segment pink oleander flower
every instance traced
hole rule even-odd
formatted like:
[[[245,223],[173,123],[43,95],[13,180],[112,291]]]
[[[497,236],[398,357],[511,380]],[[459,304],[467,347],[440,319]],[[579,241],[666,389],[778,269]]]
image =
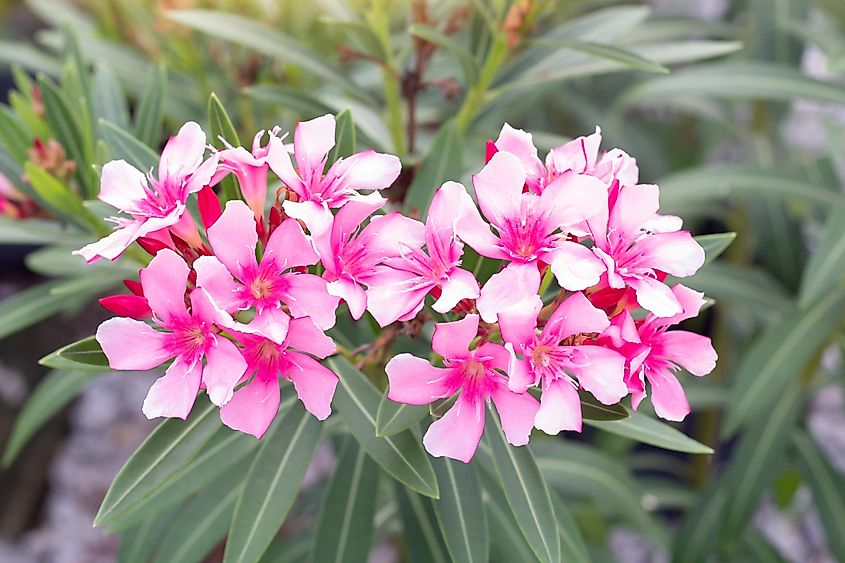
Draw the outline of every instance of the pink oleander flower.
[[[387,201],[377,193],[372,193],[349,201],[339,210],[326,230],[312,235],[325,271],[323,276],[328,282],[328,293],[345,300],[354,319],[360,319],[367,307],[367,296],[365,288],[377,277],[377,265],[388,257],[401,255],[401,242],[410,239],[416,227],[415,222],[399,214],[390,214],[372,218],[369,224],[361,229],[361,224]]]
[[[227,174],[232,173],[236,176],[245,201],[258,219],[263,218],[268,188],[268,174],[270,163],[282,158],[288,158],[278,128],[274,128],[269,134],[269,139],[266,145],[260,145],[266,131],[259,131],[254,137],[251,152],[242,147],[229,147],[218,152],[219,166],[217,171],[210,183],[214,185],[224,178]]]
[[[220,406],[225,404],[232,398],[234,388],[246,370],[247,364],[237,346],[218,332],[217,328],[231,323],[231,318],[223,311],[215,306],[204,289],[195,289],[189,293],[190,309],[186,308],[185,292],[190,270],[184,260],[171,250],[165,249],[158,253],[140,275],[143,292],[153,313],[153,322],[166,331],[160,331],[141,321],[128,318],[113,318],[102,323],[97,331],[96,337],[109,361],[109,367],[118,370],[146,370],[154,368],[172,358],[176,358],[161,377],[151,386],[143,405],[143,412],[150,419],[161,416],[187,418],[199,390],[205,388],[213,404]]]
[[[158,168],[158,179],[153,178],[151,171],[146,175],[123,160],[111,161],[103,166],[99,199],[131,217],[115,217],[110,219],[118,225],[113,233],[74,252],[89,262],[102,258],[113,260],[122,254],[128,246],[140,238],[151,235],[164,229],[169,229],[182,239],[199,247],[203,246],[190,213],[185,213],[187,196],[200,190],[209,183],[216,169],[218,160],[215,154],[203,162],[206,135],[196,123],[188,122],[183,125],[178,134],[170,139],[162,152]]]
[[[479,207],[496,231],[492,233],[465,191],[454,190],[455,197],[450,198],[450,207],[461,210],[456,229],[459,237],[483,256],[508,261],[504,270],[492,276],[482,289],[476,305],[481,316],[486,322],[495,322],[499,313],[515,305],[519,307],[531,306],[539,300],[540,272],[538,268],[540,261],[549,264],[560,285],[568,290],[580,290],[596,284],[604,267],[588,248],[568,239],[567,227],[584,221],[600,211],[607,196],[605,186],[597,179],[571,172],[559,176],[544,188],[541,194],[523,192],[526,176],[522,166],[514,155],[499,151],[473,180]]]
[[[229,201],[220,217],[207,231],[208,239],[215,256],[202,256],[195,261],[193,266],[197,274],[197,286],[205,289],[220,308],[231,313],[255,308],[256,316],[248,325],[238,324],[237,331],[256,333],[280,344],[285,339],[289,319],[281,305],[285,305],[293,317],[309,317],[323,330],[334,325],[338,298],[328,294],[326,281],[316,275],[298,272],[297,268],[315,264],[320,260],[311,242],[295,219],[287,219],[274,230],[265,247],[260,261],[256,259],[257,234],[254,213],[242,201]]]
[[[228,427],[262,438],[278,412],[280,401],[280,376],[293,383],[295,391],[307,410],[320,420],[324,420],[331,414],[331,403],[338,380],[337,375],[310,356],[312,355],[322,359],[336,352],[335,343],[327,336],[307,316],[291,320],[285,339],[280,344],[258,335],[237,334],[237,338],[244,346],[243,353],[248,366],[242,381],[250,381],[235,392],[231,400],[221,407],[221,419]]]
[[[594,243],[593,251],[605,264],[606,274],[602,278],[603,283],[614,289],[629,287],[634,291],[639,305],[658,316],[669,317],[679,314],[682,310],[681,304],[669,288],[662,281],[664,273],[680,277],[692,276],[704,263],[705,255],[703,249],[687,231],[681,231],[682,222],[679,217],[659,215],[659,188],[654,185],[624,186],[610,192],[609,211],[605,211],[588,220]]]
[[[434,351],[444,357],[444,368],[434,367],[427,361],[409,354],[399,354],[386,365],[389,382],[388,399],[401,403],[423,405],[460,393],[455,403],[444,416],[430,425],[423,439],[426,450],[435,457],[445,456],[468,463],[474,455],[483,432],[485,421],[485,404],[491,398],[498,411],[507,440],[515,446],[527,444],[539,404],[529,393],[516,393],[509,390],[506,377],[500,372],[508,368],[508,354],[502,345],[487,342],[470,351],[469,346],[477,335],[479,316],[472,314],[459,321],[436,324],[432,344]]]
[[[293,152],[296,165],[296,170],[287,152],[274,153],[269,161],[271,168],[287,187],[298,195],[299,202],[285,201],[284,208],[289,215],[303,220],[313,235],[328,229],[331,222],[330,208],[339,208],[348,201],[359,196],[358,190],[379,190],[390,186],[400,173],[401,165],[398,157],[369,150],[339,159],[324,173],[328,154],[335,144],[335,118],[330,114],[298,124],[294,134]]]
[[[601,133],[599,127],[592,135],[579,137],[549,151],[544,162],[540,160],[531,134],[520,129],[516,129],[505,123],[497,140],[488,144],[488,159],[497,152],[507,152],[517,157],[523,166],[526,174],[526,187],[538,194],[558,176],[569,171],[598,178],[609,188],[615,183],[622,185],[635,185],[638,179],[638,169],[635,159],[619,149],[613,149],[600,155]]]
[[[668,329],[684,320],[697,316],[704,301],[702,294],[679,284],[672,287],[672,292],[683,311],[671,317],[659,317],[652,313],[641,321],[635,321],[626,310],[615,317],[599,339],[605,345],[616,349],[626,357],[626,383],[632,397],[632,405],[635,410],[646,395],[645,382],[648,381],[651,387],[651,400],[657,415],[667,420],[680,421],[691,411],[682,387],[673,372],[682,368],[697,376],[708,375],[715,367],[717,356],[708,337],[681,330],[668,331]]]
[[[479,295],[479,286],[473,275],[469,272],[460,268],[463,245],[455,236],[456,209],[450,208],[449,190],[463,190],[462,186],[453,182],[448,182],[434,195],[425,224],[408,219],[407,239],[399,241],[401,255],[385,258],[383,266],[377,267],[378,273],[371,281],[367,296],[368,308],[380,325],[385,326],[398,320],[407,320],[414,317],[422,309],[426,295],[439,289],[439,296],[431,308],[442,314],[453,309],[462,299],[476,299]]]
[[[582,387],[604,404],[614,404],[620,401],[628,392],[624,379],[625,358],[615,351],[596,344],[589,338],[604,331],[611,324],[604,312],[596,309],[581,292],[572,295],[559,305],[539,333],[537,329],[537,315],[539,307],[499,318],[502,334],[511,356],[508,372],[510,390],[523,393],[529,386],[540,384],[542,391],[540,408],[536,414],[535,427],[549,434],[556,434],[563,430],[581,431],[582,420],[578,387]],[[518,359],[516,351],[524,357]]]

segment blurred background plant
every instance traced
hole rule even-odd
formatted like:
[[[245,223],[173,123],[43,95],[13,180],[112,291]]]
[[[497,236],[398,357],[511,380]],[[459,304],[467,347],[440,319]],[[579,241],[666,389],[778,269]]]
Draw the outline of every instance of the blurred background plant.
[[[54,422],[38,430],[90,384],[109,380],[92,371],[36,371],[35,359],[90,332],[101,317],[93,300],[135,273],[125,262],[84,267],[69,251],[105,233],[104,211],[95,201],[100,165],[116,157],[148,169],[167,135],[187,119],[199,120],[213,136],[244,143],[256,130],[350,109],[358,145],[399,154],[405,170],[388,194],[395,205],[419,214],[444,179],[464,179],[483,164],[485,139],[495,138],[503,121],[534,132],[541,151],[601,126],[607,147],[619,146],[637,158],[643,180],[661,185],[663,211],[682,215],[693,234],[736,232],[736,240],[719,260],[685,282],[716,300],[694,329],[710,335],[721,358],[716,373],[703,380],[684,378],[694,413],[679,428],[716,451],[713,455],[688,455],[689,444],[596,423],[582,435],[541,443],[533,450],[544,477],[569,510],[592,559],[704,561],[845,560],[845,454],[842,346],[845,309],[845,200],[841,188],[845,150],[845,10],[838,0],[669,1],[487,0],[432,2],[375,0],[298,2],[242,1],[30,0],[4,3],[6,28],[0,54],[14,81],[0,115],[0,236],[4,254],[0,328],[2,425],[0,439],[6,446],[0,522],[9,546],[45,520],[47,468],[68,428]],[[431,500],[394,492],[382,478],[376,504],[354,504],[374,526],[374,537],[357,537],[359,555],[375,544],[381,557],[425,561],[447,557]],[[122,560],[196,560],[218,556],[232,506],[215,513],[186,559],[179,539],[188,534],[184,525],[151,530],[149,521],[127,529],[119,549]],[[318,476],[299,500],[267,558],[283,561],[307,559],[321,498],[331,485]],[[502,499],[489,494],[484,502],[492,558],[501,562],[533,559]],[[206,487],[169,512],[196,513],[204,507]],[[61,546],[54,560],[92,560],[96,554]],[[124,458],[150,426],[137,422],[139,430],[118,453]],[[12,431],[26,388],[36,389]],[[104,408],[101,400],[83,400],[76,408]],[[725,249],[727,238],[713,239],[713,255]],[[95,556],[114,557],[107,540]],[[18,542],[14,556],[26,557],[28,546]],[[104,490],[88,490],[95,508]],[[120,418],[113,408],[102,425]],[[61,321],[34,324],[61,313]],[[92,428],[76,420],[73,432]],[[354,461],[348,451],[338,463]]]

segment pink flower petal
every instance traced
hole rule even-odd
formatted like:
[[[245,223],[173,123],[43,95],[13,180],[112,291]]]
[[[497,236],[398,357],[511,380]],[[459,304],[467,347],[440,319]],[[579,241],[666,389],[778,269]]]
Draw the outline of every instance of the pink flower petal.
[[[236,391],[231,400],[220,408],[221,421],[227,426],[233,429],[250,434],[259,439],[265,434],[278,412],[280,401],[279,381],[276,377],[266,380],[256,376],[251,382]]]
[[[335,145],[335,117],[328,114],[311,120],[299,123],[296,127],[294,135],[294,151],[299,173],[303,176],[323,173],[323,162],[329,152]]]
[[[134,223],[125,227],[119,228],[107,236],[99,240],[84,246],[80,249],[73,252],[73,254],[82,256],[89,264],[101,258],[114,261],[118,257],[138,238],[138,228],[141,223]]]
[[[485,420],[484,401],[470,402],[460,396],[454,406],[441,418],[431,424],[423,438],[423,443],[427,451],[434,457],[446,457],[468,463],[474,455],[483,432]]]
[[[331,413],[331,403],[338,381],[338,376],[315,360],[308,356],[289,351],[288,356],[292,364],[284,375],[293,382],[296,392],[306,409],[319,420],[325,420]]]
[[[367,292],[367,308],[379,324],[384,327],[417,310],[421,307],[426,296],[434,286],[434,282],[429,282],[415,273],[386,267],[378,268],[376,275],[368,281],[370,286]]]
[[[360,319],[366,309],[367,303],[365,290],[359,284],[348,278],[341,278],[327,284],[327,290],[329,294],[338,297],[346,302],[349,308],[350,313],[355,320]]]
[[[568,172],[559,176],[546,187],[540,197],[541,207],[546,210],[550,219],[556,224],[562,227],[573,225],[590,218],[598,213],[606,203],[607,193],[605,185],[599,180],[590,176]]]
[[[306,236],[298,222],[293,219],[286,219],[275,229],[268,242],[262,258],[262,263],[267,260],[272,260],[280,270],[316,264],[319,258],[311,240]]]
[[[226,267],[215,256],[202,256],[194,261],[193,267],[197,275],[196,285],[207,291],[217,306],[231,313],[237,311],[241,305],[241,300],[236,296],[239,287]]]
[[[651,400],[656,414],[661,418],[672,421],[682,421],[691,410],[682,387],[675,376],[666,370],[647,370],[646,376],[651,386]]]
[[[142,411],[149,420],[158,417],[174,417],[186,419],[192,408],[199,390],[202,374],[202,365],[199,360],[190,364],[180,355],[167,370],[163,376],[156,380],[149,390],[143,404]]]
[[[186,122],[175,136],[171,137],[162,152],[159,164],[159,181],[163,182],[168,181],[178,182],[195,171],[202,161],[206,145],[206,136],[198,124],[194,122]]]
[[[596,397],[601,402],[605,404],[614,404],[620,401],[628,392],[624,379],[625,359],[620,353],[599,346],[584,345],[574,347],[582,357],[570,366],[572,373],[576,375],[581,386]]]
[[[329,176],[336,175],[341,179],[337,180],[352,189],[380,190],[388,187],[396,180],[401,170],[401,163],[398,157],[388,154],[383,154],[368,150],[350,156],[335,164],[327,175]]]
[[[96,338],[108,359],[110,368],[118,370],[146,370],[154,368],[175,355],[167,350],[165,345],[166,333],[157,331],[142,321],[125,318],[113,318],[103,322],[98,328]]]
[[[671,290],[663,283],[655,279],[642,277],[644,278],[627,278],[628,283],[636,292],[637,301],[639,305],[648,310],[658,317],[672,317],[682,312],[681,307]]]
[[[434,303],[432,307],[436,312],[443,313],[450,311],[463,299],[477,299],[480,294],[478,283],[473,275],[468,271],[458,268],[454,268],[448,275],[448,279],[441,287],[441,295]]]
[[[327,281],[313,274],[286,274],[282,276],[287,286],[283,293],[282,298],[294,317],[310,317],[319,328],[326,330],[334,326],[336,319],[336,311],[339,301],[337,297],[327,294]]]
[[[446,323],[436,323],[432,340],[432,349],[438,354],[448,359],[465,358],[469,355],[469,347],[472,341],[476,337],[479,324],[479,316],[474,314],[470,314],[460,320]]]
[[[521,163],[514,155],[504,152],[497,152],[479,173],[473,176],[473,184],[479,205],[484,215],[490,222],[498,227],[503,227],[509,218],[515,216],[519,210],[519,205],[526,179],[525,172]]]
[[[285,342],[286,346],[293,348],[302,352],[306,352],[322,359],[328,357],[336,352],[336,346],[333,340],[319,329],[310,318],[306,317],[291,319],[287,338]]]
[[[560,174],[570,170],[580,174],[586,173],[595,167],[602,138],[600,128],[596,127],[595,132],[588,136],[579,137],[570,141],[559,147],[554,148],[550,151],[546,160],[546,165],[556,174]]]
[[[567,379],[561,378],[553,381],[542,393],[539,409],[536,413],[534,424],[540,430],[550,435],[556,435],[564,430],[582,432],[582,414],[579,393]]]
[[[428,361],[406,353],[395,355],[389,362],[385,368],[389,384],[387,398],[396,402],[414,405],[424,405],[445,397],[449,390],[446,381],[451,370],[433,367]]]
[[[241,277],[244,270],[249,269],[254,269],[257,265],[255,250],[258,239],[254,214],[244,202],[237,200],[227,202],[222,215],[207,232],[209,240],[216,256],[234,276]]]
[[[517,393],[525,393],[529,387],[536,384],[536,378],[531,372],[527,360],[518,358],[511,343],[506,343],[504,346],[510,355],[510,359],[507,372],[509,377],[508,380],[508,389]]]
[[[206,351],[206,365],[201,376],[211,402],[218,406],[226,404],[232,397],[234,389],[246,370],[247,365],[239,349],[229,340],[222,336],[217,336],[217,342]]]
[[[264,337],[277,344],[282,344],[288,336],[291,319],[281,308],[269,308],[260,312],[246,325],[236,322],[227,327],[247,334],[252,334]]]
[[[524,263],[512,262],[503,270],[493,275],[482,288],[476,305],[482,319],[486,322],[491,323],[496,322],[498,313],[516,305],[521,306],[528,303],[535,298],[540,286],[540,276],[536,263]]]
[[[708,374],[715,369],[716,362],[718,357],[713,347],[710,339],[704,336],[681,330],[675,330],[663,333],[654,337],[651,342],[652,354],[657,357],[668,360],[682,367],[694,375],[703,376]]]
[[[129,211],[138,210],[140,202],[145,201],[148,197],[146,192],[147,180],[143,173],[123,160],[115,160],[107,163],[102,167],[100,190],[98,199],[121,211]]]
[[[600,259],[588,248],[575,242],[564,241],[559,244],[550,257],[550,266],[558,282],[562,287],[571,291],[579,291],[597,284],[606,269],[604,262]]]
[[[140,281],[146,298],[155,316],[165,325],[175,320],[187,317],[185,302],[185,291],[190,269],[182,258],[170,249],[163,249],[155,256],[147,267],[140,272]]]
[[[643,253],[642,260],[652,268],[680,277],[684,277],[692,275],[703,265],[705,258],[704,250],[692,237],[690,233],[685,231],[671,233],[653,234],[645,238],[636,245],[637,250]]]
[[[604,312],[593,306],[583,293],[578,292],[567,298],[554,312],[543,330],[543,334],[554,334],[559,341],[579,333],[601,333],[610,326],[610,322]]]
[[[333,216],[327,205],[312,201],[307,200],[298,202],[286,201],[283,204],[283,208],[286,214],[290,217],[303,221],[308,229],[311,235],[315,237],[322,235],[326,235],[330,230],[332,225]]]
[[[540,182],[545,180],[546,170],[537,153],[537,149],[534,144],[532,135],[521,129],[516,129],[505,123],[495,143],[496,150],[509,153],[517,157],[524,169],[530,184],[539,194]]]
[[[482,218],[478,209],[464,186],[455,182],[445,182],[437,194],[443,194],[442,198],[444,206],[454,209],[457,216],[455,224],[455,230],[459,238],[468,244],[477,252],[483,256],[498,259],[502,259],[507,257],[506,253],[499,247],[499,238],[491,231],[490,227]]]
[[[503,385],[495,388],[492,392],[492,399],[498,412],[507,441],[514,446],[521,446],[528,443],[531,431],[534,426],[536,415],[540,406],[537,400],[528,393],[513,393]]]
[[[609,224],[622,235],[625,240],[632,240],[638,236],[644,224],[656,218],[659,207],[659,188],[655,185],[644,185],[629,186],[622,188],[610,213]]]
[[[368,225],[361,234],[359,240],[374,252],[384,256],[401,256],[407,249],[418,248],[422,247],[425,242],[425,226],[420,222],[405,216],[398,212],[392,212],[385,215],[373,217]]]
[[[507,343],[510,343],[517,347],[526,345],[533,341],[536,332],[537,320],[537,316],[542,307],[542,302],[539,297],[533,295],[530,299],[499,313],[499,323],[503,340]]]

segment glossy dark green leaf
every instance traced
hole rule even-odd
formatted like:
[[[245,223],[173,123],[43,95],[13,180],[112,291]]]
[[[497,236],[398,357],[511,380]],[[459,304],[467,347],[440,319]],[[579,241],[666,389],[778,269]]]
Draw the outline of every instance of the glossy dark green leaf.
[[[335,145],[329,153],[328,163],[333,163],[339,158],[345,158],[350,156],[355,153],[356,139],[356,131],[354,122],[352,116],[351,110],[346,109],[336,115]]]
[[[101,120],[100,124],[103,137],[111,152],[113,159],[123,159],[139,170],[145,172],[151,169],[159,161],[159,155],[148,146],[137,139],[131,134],[117,126],[107,121]]]
[[[310,560],[316,563],[332,561],[345,563],[366,562],[372,546],[379,471],[377,466],[352,438],[348,438],[345,444],[326,494],[315,531]]]
[[[813,492],[813,499],[826,534],[827,547],[837,560],[845,560],[845,536],[843,532],[845,528],[845,476],[830,464],[821,450],[805,432],[797,431],[793,436],[793,443],[797,451],[802,473]]]
[[[623,420],[631,415],[622,404],[606,405],[597,400],[593,395],[585,391],[579,392],[582,412],[582,417],[584,420],[607,421]]]
[[[224,562],[251,563],[259,560],[284,522],[296,498],[320,436],[321,424],[297,402],[284,415],[278,424],[265,436],[248,472],[244,477],[244,486],[237,502],[232,520],[224,556]]]
[[[67,345],[42,358],[39,362],[42,365],[56,369],[99,369],[108,368],[109,362],[95,336],[91,336]]]
[[[585,424],[609,432],[643,443],[669,450],[697,454],[713,454],[713,449],[687,436],[680,431],[666,423],[639,412],[633,412],[628,418],[616,421],[605,421],[585,420]]]
[[[443,539],[441,535],[432,504],[434,501],[409,490],[397,481],[394,488],[399,507],[403,528],[403,538],[407,544],[410,560],[414,563],[449,563],[450,559]]]
[[[21,450],[37,431],[53,416],[83,391],[91,383],[104,372],[72,371],[53,371],[43,379],[30,396],[19,414],[7,443],[1,464],[6,467],[12,463]]]
[[[493,476],[486,470],[480,472],[485,494],[485,507],[488,519],[491,553],[491,560],[505,562],[513,561],[528,562],[534,562],[538,560],[521,531],[510,508],[501,485],[495,472],[495,467],[492,467]],[[564,548],[562,544],[562,554],[566,554]]]
[[[428,456],[422,449],[421,441],[415,434],[408,430],[389,436],[379,437],[376,433],[376,422],[375,417],[378,409],[380,394],[361,372],[354,368],[344,357],[334,357],[327,361],[329,367],[340,376],[340,383],[335,394],[334,403],[352,434],[366,452],[390,475],[413,490],[430,497],[436,498],[440,495],[435,473]]]
[[[489,537],[486,512],[482,500],[480,478],[474,466],[446,458],[436,459],[434,465],[441,491],[441,498],[433,502],[435,514],[448,550],[454,561],[477,562],[487,562],[489,557]]]
[[[435,193],[445,181],[460,179],[463,161],[462,139],[453,121],[442,126],[432,140],[419,168],[416,172],[405,196],[404,203],[404,209],[406,213],[417,214],[424,220],[429,206]]]
[[[507,442],[497,415],[492,411],[488,417],[487,437],[492,448],[492,453],[498,475],[512,512],[523,534],[537,557],[543,562],[559,562],[561,557],[560,537],[548,487],[531,451],[526,447],[514,447]]]
[[[203,398],[198,400],[187,421],[176,419],[169,419],[159,425],[132,455],[115,478],[104,499],[94,521],[94,525],[100,525],[108,521],[109,517],[138,502],[167,481],[183,466],[199,454],[204,446],[221,425],[217,408]]]
[[[166,70],[163,64],[152,66],[147,75],[146,86],[139,102],[134,123],[134,136],[143,144],[150,146],[157,146],[161,140],[164,111],[164,100],[166,96],[167,80]]]
[[[729,405],[723,428],[723,436],[732,435],[742,425],[762,414],[768,412],[790,383],[798,378],[807,365],[824,345],[830,333],[839,326],[845,313],[845,288],[840,287],[829,292],[807,309],[791,308],[761,334],[744,354],[737,367]]]
[[[424,405],[410,405],[389,400],[385,393],[381,398],[376,417],[376,433],[380,436],[388,436],[408,429],[414,426],[427,415],[429,411],[429,407]]]
[[[175,509],[163,514],[158,514],[146,520],[121,534],[117,555],[117,563],[136,563],[149,561],[161,544],[161,540],[171,524],[178,511]]]

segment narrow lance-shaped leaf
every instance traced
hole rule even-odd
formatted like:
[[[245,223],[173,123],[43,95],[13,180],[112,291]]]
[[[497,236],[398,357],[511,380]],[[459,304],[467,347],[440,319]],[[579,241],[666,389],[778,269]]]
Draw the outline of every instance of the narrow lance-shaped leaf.
[[[624,67],[647,72],[664,74],[669,72],[668,68],[658,63],[648,59],[630,50],[608,44],[588,41],[544,40],[539,40],[534,43],[578,51],[600,58],[609,60],[620,64]]]
[[[424,221],[429,206],[434,194],[446,180],[460,178],[463,160],[461,137],[454,123],[450,122],[442,126],[433,139],[429,148],[407,191],[404,201],[404,209],[406,213],[418,213]]]
[[[359,370],[354,368],[345,358],[335,357],[328,360],[329,367],[339,375],[340,382],[335,395],[334,402],[341,416],[347,424],[351,433],[363,448],[387,473],[413,490],[430,497],[437,498],[440,494],[433,468],[416,435],[408,430],[390,436],[380,437],[376,435],[376,427],[375,414],[378,408],[380,394]]]
[[[433,503],[435,512],[443,538],[454,561],[475,562],[487,562],[489,557],[489,539],[486,513],[482,499],[479,474],[473,465],[465,464],[446,458],[435,460],[434,465],[441,491],[441,498]]]
[[[450,559],[436,519],[432,505],[433,501],[406,488],[400,482],[395,482],[394,491],[399,505],[403,528],[403,536],[408,545],[408,549],[412,563],[449,563]]]
[[[429,411],[429,407],[422,405],[411,405],[403,403],[399,403],[389,400],[385,393],[381,398],[376,417],[376,433],[380,436],[388,436],[402,431],[412,427],[425,417]]]
[[[730,436],[743,424],[768,411],[791,381],[798,377],[823,346],[834,329],[840,325],[845,314],[845,288],[839,287],[828,293],[807,309],[793,308],[785,312],[778,321],[761,334],[746,352],[738,365],[723,430],[723,436]]]
[[[111,122],[124,129],[129,127],[129,113],[126,98],[121,85],[117,77],[111,67],[105,64],[98,64],[94,76],[92,107],[98,120],[103,119]]]
[[[102,234],[106,233],[106,228],[98,218],[84,206],[79,196],[71,190],[69,186],[59,180],[44,169],[31,162],[26,162],[25,171],[30,184],[37,194],[42,203],[57,216],[88,230]]]
[[[324,500],[316,528],[310,560],[316,563],[329,562],[366,562],[372,546],[379,470],[377,466],[352,438],[347,438]]]
[[[669,450],[698,454],[712,454],[713,449],[687,436],[673,427],[663,422],[639,412],[634,412],[626,419],[615,421],[607,421],[585,420],[585,424],[609,432],[634,440]]]
[[[94,524],[99,525],[107,521],[111,515],[136,502],[163,484],[186,463],[195,457],[214,433],[221,425],[216,409],[206,398],[198,401],[187,421],[176,419],[169,419],[159,425],[132,455],[115,478],[105,497],[95,518]]]
[[[356,147],[356,133],[355,124],[352,117],[351,110],[347,108],[336,115],[336,126],[335,145],[329,153],[328,163],[333,163],[339,158],[345,158],[350,156],[355,153]]]
[[[82,392],[86,387],[103,373],[102,371],[94,373],[83,371],[54,371],[44,378],[28,399],[18,417],[7,443],[2,460],[2,466],[7,467],[11,464],[24,446],[37,431],[54,415]]]
[[[728,232],[715,234],[697,236],[693,238],[701,245],[705,252],[705,264],[712,262],[718,257],[733,243],[737,236],[735,232]]]
[[[208,106],[208,116],[210,128],[210,142],[213,146],[221,144],[220,138],[232,146],[240,146],[240,140],[236,130],[233,125],[229,116],[216,94],[212,92],[209,97]],[[234,175],[228,174],[220,183],[223,202],[230,200],[240,198],[240,193]]]
[[[163,514],[158,514],[145,520],[138,525],[122,533],[120,539],[117,555],[117,563],[132,563],[149,561],[159,546],[161,539],[172,522],[177,510],[175,509]]]
[[[111,152],[113,159],[123,159],[142,172],[150,170],[158,161],[159,155],[148,146],[137,139],[132,135],[114,124],[104,120],[100,120],[101,132]]]
[[[251,563],[258,560],[268,547],[285,520],[296,498],[320,436],[320,423],[297,402],[289,410],[262,441],[260,448],[248,472],[245,476],[243,489],[237,501],[224,555],[224,562]]]
[[[495,473],[495,467],[488,468],[493,472],[492,476],[487,467],[480,473],[485,494],[485,507],[488,518],[489,534],[492,559],[499,561],[537,562],[538,560],[519,528]]]
[[[845,561],[845,536],[842,532],[845,528],[845,477],[828,463],[823,453],[805,432],[797,431],[793,437],[793,443],[797,450],[802,473],[812,489],[814,502],[825,530],[827,546],[836,559]]]
[[[821,297],[823,293],[834,286],[845,277],[845,197],[841,200],[829,214],[824,230],[818,245],[810,256],[809,260],[804,270],[801,285],[799,302],[801,306],[808,307],[815,300]]]
[[[491,411],[488,420],[489,424],[486,433],[491,446],[496,468],[509,505],[524,536],[539,559],[545,562],[560,562],[560,538],[548,488],[544,479],[530,450],[526,447],[514,447],[507,442],[497,415]]]
[[[162,130],[164,110],[164,101],[166,94],[167,77],[164,65],[160,64],[150,68],[147,78],[145,90],[139,102],[134,130],[135,137],[142,143],[151,146],[157,145],[160,140]]]
[[[91,336],[65,346],[39,360],[39,364],[56,369],[101,369],[109,367],[108,359],[94,336]]]

